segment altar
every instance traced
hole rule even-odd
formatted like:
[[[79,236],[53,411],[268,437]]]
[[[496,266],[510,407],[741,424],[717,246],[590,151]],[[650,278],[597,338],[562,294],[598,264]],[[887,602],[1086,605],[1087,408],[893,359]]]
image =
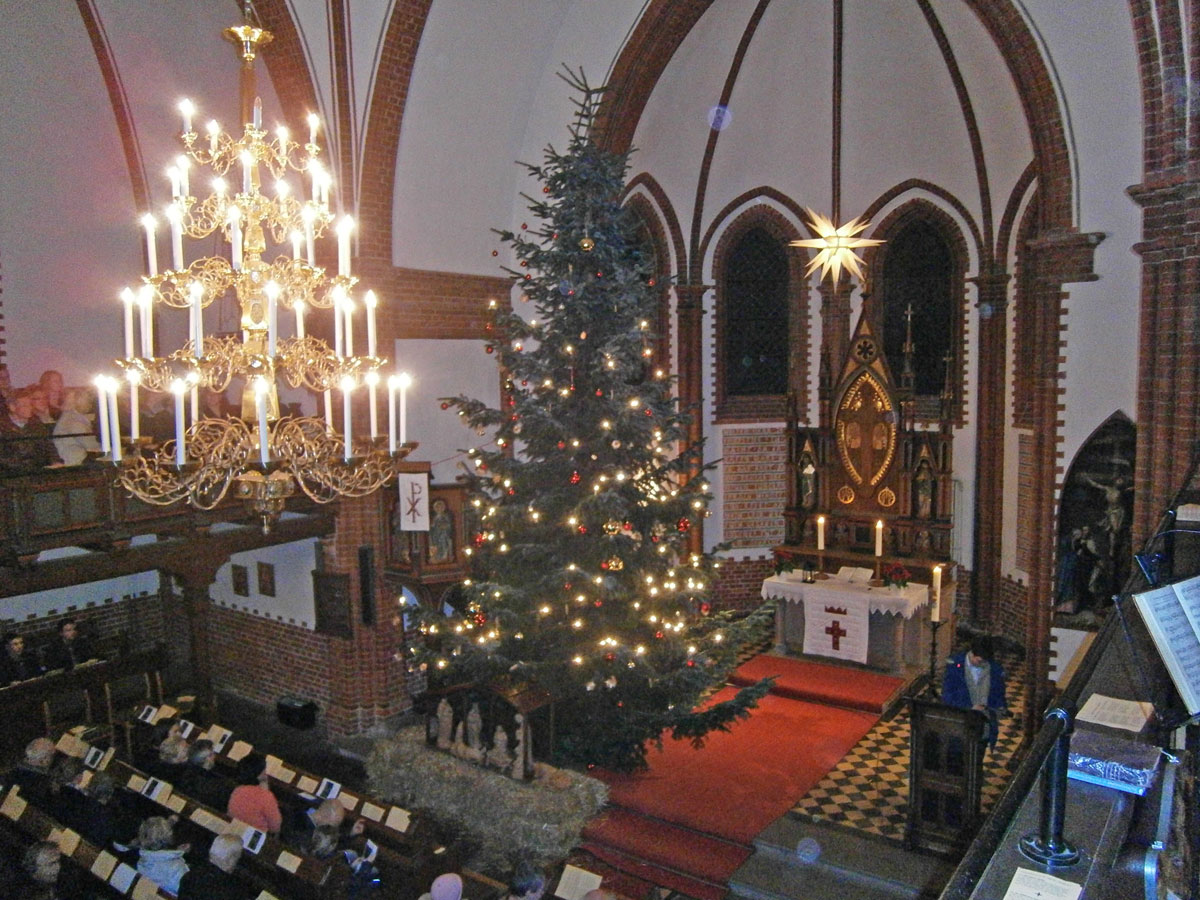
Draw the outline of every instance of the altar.
[[[799,652],[858,663],[902,678],[928,666],[929,649],[930,585],[911,583],[902,588],[868,585],[861,569],[806,584],[802,572],[792,571],[764,579],[761,595],[765,599],[775,598],[781,601],[776,613],[775,653]],[[946,593],[954,589],[950,582],[941,585],[941,610],[953,609],[953,601]]]

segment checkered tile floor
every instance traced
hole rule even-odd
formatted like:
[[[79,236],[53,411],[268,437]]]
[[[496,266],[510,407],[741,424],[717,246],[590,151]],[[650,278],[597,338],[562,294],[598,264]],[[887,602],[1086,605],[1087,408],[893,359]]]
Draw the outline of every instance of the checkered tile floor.
[[[907,711],[903,710],[888,721],[881,721],[815,786],[793,807],[793,813],[816,820],[827,821],[902,842],[907,815],[910,723]],[[990,810],[1011,776],[1008,765],[1020,742],[1019,725],[1025,705],[1024,663],[1012,658],[1000,658],[1007,676],[1009,715],[1000,721],[1000,733],[995,750],[986,755],[981,803],[984,815]]]

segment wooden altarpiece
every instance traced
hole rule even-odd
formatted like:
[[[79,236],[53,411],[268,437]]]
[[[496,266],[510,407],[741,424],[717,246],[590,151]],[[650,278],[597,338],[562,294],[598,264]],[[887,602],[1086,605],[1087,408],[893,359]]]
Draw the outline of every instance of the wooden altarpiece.
[[[820,560],[828,571],[843,565],[865,566],[874,557],[876,521],[884,521],[884,562],[901,560],[916,581],[928,581],[933,565],[950,562],[953,504],[952,422],[947,395],[943,399],[938,420],[917,419],[912,391],[911,360],[905,357],[900,385],[896,383],[871,319],[864,314],[857,325],[845,360],[835,380],[824,365],[820,385],[820,415],[817,427],[799,426],[795,397],[788,403],[788,501],[785,510],[785,544],[775,549],[778,557],[795,565],[816,559],[817,516],[825,515],[825,551]]]

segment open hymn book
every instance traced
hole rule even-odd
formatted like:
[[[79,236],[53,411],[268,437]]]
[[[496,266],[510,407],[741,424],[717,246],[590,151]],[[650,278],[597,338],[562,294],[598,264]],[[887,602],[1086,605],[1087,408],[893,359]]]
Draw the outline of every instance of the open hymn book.
[[[1134,600],[1185,705],[1189,714],[1200,712],[1200,575],[1186,580],[1133,595]]]

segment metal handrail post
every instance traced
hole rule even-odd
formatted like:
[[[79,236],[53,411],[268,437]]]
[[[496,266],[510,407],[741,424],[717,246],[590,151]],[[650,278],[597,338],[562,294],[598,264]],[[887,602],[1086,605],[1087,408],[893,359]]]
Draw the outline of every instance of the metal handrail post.
[[[1070,704],[1055,706],[1046,714],[1045,721],[1055,719],[1061,723],[1061,729],[1042,771],[1042,796],[1038,833],[1025,835],[1019,842],[1019,849],[1026,857],[1049,868],[1064,868],[1077,864],[1081,857],[1079,850],[1064,837],[1064,833],[1070,739],[1073,731],[1074,712]]]

